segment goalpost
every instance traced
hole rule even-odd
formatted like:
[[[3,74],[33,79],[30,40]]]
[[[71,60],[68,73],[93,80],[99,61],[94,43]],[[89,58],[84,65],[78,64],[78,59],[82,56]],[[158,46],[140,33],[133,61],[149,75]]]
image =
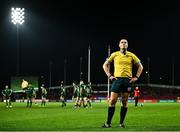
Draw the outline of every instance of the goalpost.
[[[107,98],[109,101],[110,95],[110,81],[109,76],[107,80],[108,80],[108,85]],[[110,43],[108,46],[108,59],[110,56]],[[109,71],[110,69],[110,63],[108,67],[109,67]]]

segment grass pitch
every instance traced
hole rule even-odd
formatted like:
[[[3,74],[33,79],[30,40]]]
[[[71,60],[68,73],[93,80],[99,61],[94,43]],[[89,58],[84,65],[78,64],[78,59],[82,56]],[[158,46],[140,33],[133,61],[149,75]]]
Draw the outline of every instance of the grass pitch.
[[[33,104],[32,108],[26,108],[26,103],[12,103],[13,108],[6,108],[4,103],[0,102],[0,131],[180,131],[180,104],[176,103],[145,103],[143,107],[134,107],[134,103],[129,103],[129,106],[126,118],[125,120],[126,128],[118,128],[120,108],[120,103],[116,103],[116,109],[115,114],[112,121],[112,128],[102,128],[102,123],[106,121],[107,115],[107,103],[92,103],[93,108],[83,108],[73,109],[73,103],[67,103],[67,108],[62,108],[59,103],[47,103],[46,107],[42,108],[37,105]]]

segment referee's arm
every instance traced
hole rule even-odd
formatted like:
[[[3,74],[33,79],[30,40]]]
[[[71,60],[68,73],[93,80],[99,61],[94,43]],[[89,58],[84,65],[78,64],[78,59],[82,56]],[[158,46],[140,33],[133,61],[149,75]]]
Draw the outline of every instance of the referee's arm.
[[[103,69],[107,76],[110,77],[111,76],[110,71],[109,65],[110,65],[109,61],[107,60],[106,60],[103,65]]]
[[[143,67],[140,61],[139,63],[137,63],[135,64],[137,68],[137,72],[135,76],[131,78],[130,83],[132,83],[136,82],[139,78],[143,70]]]
[[[136,64],[137,68],[136,78],[137,76],[139,78],[143,70],[143,66],[142,66],[141,62],[140,62]]]

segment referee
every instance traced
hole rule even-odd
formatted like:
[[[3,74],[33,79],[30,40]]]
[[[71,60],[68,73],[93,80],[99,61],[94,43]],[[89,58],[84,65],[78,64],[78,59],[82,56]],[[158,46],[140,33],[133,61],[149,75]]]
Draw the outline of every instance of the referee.
[[[107,122],[104,123],[102,127],[105,128],[110,128],[111,126],[111,121],[113,117],[115,110],[115,105],[117,101],[119,93],[120,93],[122,98],[121,103],[122,103],[120,113],[120,118],[119,127],[125,127],[124,122],[125,117],[127,112],[128,107],[127,102],[128,104],[128,98],[131,91],[131,84],[137,81],[141,74],[143,69],[143,67],[141,63],[139,58],[134,54],[131,52],[127,51],[128,45],[128,41],[125,39],[121,39],[119,43],[119,45],[120,51],[117,51],[111,54],[111,56],[104,62],[103,67],[104,71],[111,81],[113,81],[112,83],[110,100],[109,101],[108,113]],[[109,68],[109,64],[113,62],[114,64],[114,74],[111,74]],[[135,75],[132,75],[132,69],[134,65],[136,66],[137,70]]]

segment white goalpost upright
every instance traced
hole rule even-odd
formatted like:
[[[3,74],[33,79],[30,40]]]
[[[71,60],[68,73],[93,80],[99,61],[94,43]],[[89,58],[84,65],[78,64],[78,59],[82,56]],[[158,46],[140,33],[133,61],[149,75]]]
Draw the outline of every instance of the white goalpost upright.
[[[91,54],[90,44],[88,47],[88,82],[90,82],[90,52]]]
[[[108,76],[108,86],[107,97],[109,101],[110,95],[110,80]],[[108,57],[110,57],[110,43],[108,46]],[[108,67],[109,67],[109,71],[110,69],[110,63]]]

